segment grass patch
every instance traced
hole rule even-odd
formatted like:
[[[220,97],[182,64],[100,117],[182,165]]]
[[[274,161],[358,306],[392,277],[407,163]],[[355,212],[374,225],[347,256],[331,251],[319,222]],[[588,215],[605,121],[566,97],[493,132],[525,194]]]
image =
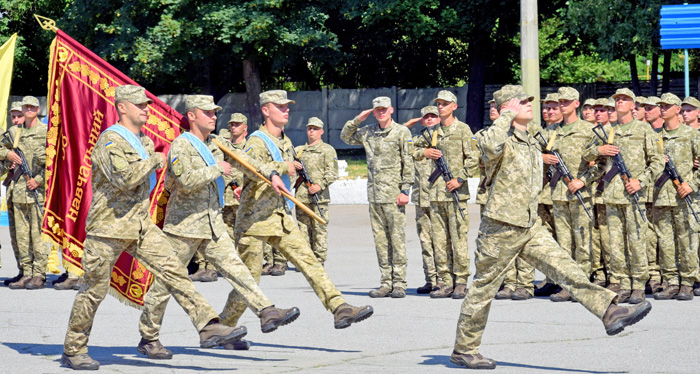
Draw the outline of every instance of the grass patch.
[[[345,160],[348,164],[346,171],[349,175],[344,179],[357,179],[358,177],[366,179],[367,177],[367,164],[364,149],[352,149],[348,150],[337,150],[339,160]]]

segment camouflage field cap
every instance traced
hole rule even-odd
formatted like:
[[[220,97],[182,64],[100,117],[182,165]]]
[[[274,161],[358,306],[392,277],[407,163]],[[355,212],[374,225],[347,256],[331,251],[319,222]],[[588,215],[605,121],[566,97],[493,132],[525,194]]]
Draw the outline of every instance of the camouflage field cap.
[[[628,88],[621,88],[616,90],[615,94],[610,97],[614,100],[616,97],[621,96],[627,96],[633,99],[634,100],[636,96],[633,91]]]
[[[490,104],[494,103],[495,105],[495,99],[492,99],[487,102]]]
[[[230,139],[231,137],[231,132],[229,129],[223,128],[224,129],[220,129],[218,135],[227,139]]]
[[[596,99],[595,102],[594,106],[603,106],[603,107],[608,105],[609,101],[609,99],[605,98],[598,98],[600,99]]]
[[[222,108],[215,104],[213,96],[205,95],[187,95],[185,99],[186,107],[187,110],[197,108],[203,110],[221,110]]]
[[[9,109],[10,113],[12,111],[17,111],[21,112],[22,108],[22,102],[20,101],[14,101],[16,102],[12,102]]]
[[[321,128],[321,130],[324,126],[324,124],[323,122],[320,118],[316,117],[311,117],[308,122],[306,126],[307,127],[312,127]]]
[[[542,100],[540,101],[543,103],[553,102],[557,103],[560,98],[559,94],[557,93],[550,93]]]
[[[372,103],[373,105],[373,109],[380,107],[383,108],[387,108],[391,107],[391,99],[388,97],[384,96],[380,96],[373,99]]]
[[[687,104],[699,109],[700,109],[700,101],[696,98],[691,96],[687,96],[683,101],[682,104]]]
[[[660,98],[655,96],[649,96],[648,98],[647,96],[643,104],[643,105],[656,106],[657,106],[659,101],[660,101]]]
[[[229,124],[234,122],[241,123],[247,123],[247,118],[244,114],[240,113],[233,113],[231,116],[229,121],[228,122]]]
[[[606,107],[614,109],[615,107],[615,102],[613,98],[604,99],[606,100],[606,104],[605,102],[604,107]]]
[[[672,93],[668,92],[669,93],[664,93],[662,94],[660,99],[657,104],[668,104],[680,106],[682,102],[678,96]]]
[[[587,106],[595,106],[596,104],[596,100],[594,99],[586,99],[583,105],[583,107]]]
[[[640,96],[636,96],[635,99],[635,103],[642,105],[646,102],[646,97]]]
[[[494,97],[496,104],[499,108],[506,102],[514,98],[521,100],[526,100],[530,101],[534,100],[534,96],[530,96],[525,93],[522,86],[518,85],[504,85],[498,92],[497,90],[498,96],[494,92]]]
[[[259,96],[260,104],[261,106],[268,103],[272,103],[281,105],[286,104],[295,104],[295,101],[291,100],[287,98],[287,92],[283,90],[272,90],[263,92]]]
[[[579,91],[572,87],[560,87],[557,92],[559,95],[559,100],[579,100]]]
[[[433,114],[439,117],[439,112],[437,107],[435,106],[426,106],[421,109],[421,116],[424,117],[428,114]]]
[[[115,103],[121,101],[126,101],[130,102],[134,104],[140,104],[147,103],[151,104],[153,101],[146,96],[145,92],[145,88],[139,86],[129,85],[123,85],[115,88]]]
[[[21,102],[21,105],[27,105],[37,107],[41,106],[39,101],[36,97],[32,96],[24,96]]]
[[[451,91],[445,90],[441,90],[440,92],[439,90],[437,97],[432,101],[443,100],[448,102],[452,102],[456,103],[457,102],[457,98]]]

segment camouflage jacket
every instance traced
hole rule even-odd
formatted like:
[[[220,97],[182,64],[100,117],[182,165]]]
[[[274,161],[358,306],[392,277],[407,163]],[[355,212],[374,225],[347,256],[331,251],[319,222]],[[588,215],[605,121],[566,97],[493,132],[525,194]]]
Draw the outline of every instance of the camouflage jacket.
[[[489,186],[489,184],[486,178],[483,161],[481,157],[483,153],[479,147],[479,141],[482,135],[486,128],[482,128],[475,133],[472,139],[472,142],[479,152],[479,182],[476,199],[476,203],[482,205],[486,203],[488,195],[487,193]]]
[[[420,160],[414,158],[415,177],[412,189],[411,201],[417,206],[425,208],[430,207],[429,186],[428,178],[431,173],[432,162],[428,159],[424,157]],[[413,137],[414,144],[420,139],[421,135],[417,135]]]
[[[255,236],[281,236],[291,231],[296,224],[285,206],[284,197],[276,194],[270,185],[256,178],[251,178],[247,174],[243,180],[240,205],[238,211],[234,229],[234,233]],[[288,165],[284,162],[278,162],[274,161],[263,140],[257,137],[249,137],[245,145],[245,154],[252,159],[275,169],[281,175],[288,173]],[[284,161],[293,161],[292,144],[288,137],[278,138],[270,134],[262,125],[259,130],[269,136],[280,150]],[[294,178],[290,177],[290,182],[294,183]]]
[[[413,140],[410,132],[407,128],[392,121],[389,127],[382,129],[377,123],[358,129],[360,121],[356,118],[345,124],[341,132],[341,140],[350,145],[363,145],[366,151],[368,174],[368,199],[370,203],[395,203],[398,196],[402,191],[408,191],[414,181],[414,167],[412,155],[413,151]]]
[[[244,172],[240,169],[236,167],[237,162],[228,155],[224,155],[224,159],[232,165],[231,174],[227,181],[224,197],[225,197],[225,206],[240,206],[239,200],[235,198],[234,191],[235,187],[231,185],[232,181],[235,185],[241,186],[244,178]],[[230,149],[235,150],[243,151],[245,145],[245,141],[233,144],[224,137],[225,143]]]
[[[668,131],[663,126],[658,136],[662,139],[663,147],[662,152],[668,156],[674,164],[681,177],[696,192],[700,186],[700,180],[698,177],[698,170],[693,170],[693,163],[694,159],[700,157],[700,133],[692,128],[681,124],[679,129]],[[669,179],[658,190],[654,188],[654,206],[676,206],[685,205],[684,201],[679,195],[673,182]]]
[[[36,190],[37,191],[40,203],[44,203],[45,193],[45,182],[44,178],[46,159],[46,147],[47,125],[38,120],[35,125],[30,128],[15,126],[10,127],[9,131],[16,143],[19,133],[18,147],[23,153],[28,162],[30,171],[39,185]],[[23,175],[17,182],[11,182],[7,190],[8,196],[12,197],[12,203],[35,204],[33,194],[26,184],[26,179]],[[7,137],[3,141],[0,150],[0,160],[6,160],[9,152],[11,151],[13,146]],[[9,162],[5,165],[12,165]],[[17,165],[15,169],[20,169]]]
[[[151,157],[144,160],[132,146],[116,132],[108,131],[102,133],[94,147],[91,157],[92,163],[92,200],[86,221],[86,234],[102,237],[122,239],[139,239],[141,230],[153,224],[149,212],[150,174],[164,166],[162,158],[158,156],[153,157],[154,151],[154,145],[151,139],[141,132],[138,136],[141,143]]]
[[[454,178],[460,178],[465,181],[462,186],[457,190],[461,201],[468,200],[470,196],[468,186],[467,179],[472,176],[477,174],[479,163],[479,154],[478,147],[474,147],[472,143],[473,135],[468,125],[455,119],[451,126],[436,126],[437,137],[436,148],[440,150]],[[447,189],[446,183],[441,175],[433,184],[430,188],[430,201],[453,201],[452,193]],[[424,137],[421,137],[415,145],[414,157],[419,160],[425,157],[424,152],[430,145]],[[435,166],[435,162],[431,160],[431,164],[434,170]]]
[[[484,207],[483,215],[490,218],[516,226],[528,228],[533,226],[537,218],[538,196],[541,190],[542,182],[542,154],[539,144],[529,133],[518,130],[510,125],[516,114],[509,110],[505,110],[497,120],[486,130],[482,134],[479,140],[479,147],[483,153],[482,158],[484,162],[486,176],[490,183],[487,201]]]
[[[614,130],[614,139],[613,144],[619,148],[625,163],[630,172],[632,178],[640,180],[644,187],[638,192],[640,203],[645,202],[647,197],[647,188],[653,188],[653,184],[664,169],[664,156],[658,152],[657,143],[657,135],[650,126],[633,119],[629,124],[621,125],[617,123],[603,127],[609,138]],[[622,178],[617,174],[609,183],[605,183],[605,188],[603,192],[603,200],[605,204],[619,204],[624,205],[633,203],[632,196],[626,192]],[[604,143],[596,136],[586,148],[583,154],[584,161],[594,161],[603,166],[606,174],[613,166],[612,158],[604,161],[606,157],[599,156],[598,147]]]
[[[312,146],[307,145],[295,147],[295,150],[301,161],[303,161],[306,168],[313,183],[320,185],[321,191],[317,194],[319,203],[330,203],[330,197],[329,186],[338,179],[338,171],[337,154],[334,148],[328,144],[321,141],[317,144]],[[302,182],[296,190],[295,197],[300,201],[306,204],[311,203],[312,199],[309,194],[307,185]]]
[[[591,198],[590,189],[590,185],[597,175],[591,173],[597,169],[588,168],[588,162],[582,159],[582,155],[584,150],[584,146],[590,144],[594,136],[590,123],[578,119],[570,125],[572,127],[565,133],[561,123],[549,125],[543,133],[545,140],[549,141],[554,133],[555,137],[552,150],[558,151],[564,163],[574,178],[580,179],[586,186],[579,190],[584,198]],[[553,188],[547,184],[544,189],[551,194],[552,201],[564,202],[571,201],[576,201],[575,195],[569,192],[567,183],[562,176]]]

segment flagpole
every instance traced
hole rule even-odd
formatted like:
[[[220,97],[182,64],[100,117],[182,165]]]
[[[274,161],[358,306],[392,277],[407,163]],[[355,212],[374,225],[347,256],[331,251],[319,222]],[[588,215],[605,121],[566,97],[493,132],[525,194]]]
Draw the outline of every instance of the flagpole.
[[[237,155],[216,139],[212,138],[213,143],[219,147],[225,153],[233,158],[242,165],[246,168],[251,171],[259,178],[271,186],[272,185],[271,181],[258,172],[254,167],[245,161],[239,156]],[[289,199],[315,220],[322,224],[327,224],[324,219],[319,216],[309,208],[305,205],[300,202],[293,196],[281,190],[281,194],[285,197]]]

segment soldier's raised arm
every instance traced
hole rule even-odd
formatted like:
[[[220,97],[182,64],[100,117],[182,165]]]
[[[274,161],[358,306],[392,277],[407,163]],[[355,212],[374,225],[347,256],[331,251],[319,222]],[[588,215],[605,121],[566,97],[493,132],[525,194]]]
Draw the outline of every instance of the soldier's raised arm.
[[[358,131],[359,126],[363,121],[367,119],[370,113],[372,113],[373,109],[369,109],[363,111],[357,116],[353,119],[347,122],[342,129],[340,137],[346,144],[353,145],[362,145],[362,132]]]
[[[502,154],[504,145],[509,136],[509,132],[513,121],[523,106],[520,103],[520,99],[514,98],[509,101],[501,112],[501,114],[488,129],[483,132],[479,142],[479,148],[482,150],[485,163],[498,159]]]

